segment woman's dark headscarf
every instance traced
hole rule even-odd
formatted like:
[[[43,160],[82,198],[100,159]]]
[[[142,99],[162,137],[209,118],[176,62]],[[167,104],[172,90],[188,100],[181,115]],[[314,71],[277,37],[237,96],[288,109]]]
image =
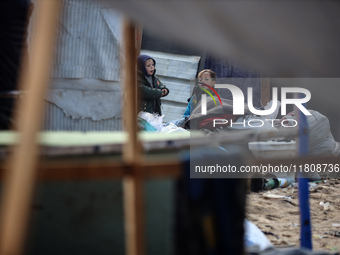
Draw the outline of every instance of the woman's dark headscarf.
[[[145,61],[149,59],[152,59],[154,62],[155,67],[156,65],[156,61],[151,57],[147,55],[141,55],[137,57],[137,67],[138,71],[142,72],[145,76],[149,77],[150,76],[147,72],[145,66]],[[155,71],[156,71],[155,69],[154,73],[155,75]]]

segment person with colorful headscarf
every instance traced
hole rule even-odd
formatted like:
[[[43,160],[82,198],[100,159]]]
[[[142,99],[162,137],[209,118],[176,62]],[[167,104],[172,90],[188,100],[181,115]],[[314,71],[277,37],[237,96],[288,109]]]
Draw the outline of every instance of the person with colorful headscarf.
[[[194,89],[192,95],[188,100],[188,104],[183,116],[184,117],[188,117],[196,106],[200,100],[201,92],[198,88],[203,87],[203,89],[207,85],[213,87],[215,86],[216,81],[217,77],[215,72],[209,69],[205,69],[201,71],[200,71],[198,75],[198,80],[197,85]]]

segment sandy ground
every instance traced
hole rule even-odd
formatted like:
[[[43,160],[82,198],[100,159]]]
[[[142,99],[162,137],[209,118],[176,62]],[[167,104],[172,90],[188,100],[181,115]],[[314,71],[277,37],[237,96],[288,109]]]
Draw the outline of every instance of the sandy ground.
[[[257,193],[251,191],[247,196],[247,218],[263,231],[269,240],[278,248],[300,246],[300,222],[298,196],[298,190],[295,184],[291,187],[285,188],[279,188],[267,191],[261,191]],[[340,252],[340,179],[335,179],[325,178],[319,183],[314,184],[314,187],[310,187],[310,212],[312,224],[312,238],[313,250],[333,251]],[[288,198],[266,198],[268,194],[282,195]],[[320,206],[320,202],[329,203],[324,206]]]

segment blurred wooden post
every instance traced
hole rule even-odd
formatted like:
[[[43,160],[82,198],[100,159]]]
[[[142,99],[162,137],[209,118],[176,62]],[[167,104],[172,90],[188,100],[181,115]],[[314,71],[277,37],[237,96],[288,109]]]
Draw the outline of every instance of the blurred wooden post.
[[[123,84],[125,89],[124,100],[124,126],[128,136],[128,140],[123,149],[123,160],[130,166],[130,170],[123,179],[124,212],[126,240],[126,254],[131,255],[141,255],[145,253],[144,240],[144,210],[143,206],[144,200],[143,192],[144,192],[143,180],[140,173],[141,155],[141,146],[138,140],[137,114],[138,109],[137,76],[136,60],[138,49],[136,38],[136,26],[127,20],[124,23],[123,31],[124,59],[121,61],[123,65],[122,71],[123,75]]]
[[[137,47],[136,51],[136,55],[139,56],[140,54],[141,46],[142,42],[143,26],[141,25],[137,25],[136,28],[136,47]]]
[[[4,185],[4,189],[1,202],[1,215],[0,222],[1,226],[0,247],[0,255],[17,255],[22,254],[23,250],[30,212],[30,205],[32,201],[36,173],[38,150],[37,137],[41,122],[43,110],[43,100],[48,82],[50,67],[53,51],[54,40],[56,34],[57,22],[60,6],[60,0],[46,1],[39,0],[36,4],[37,15],[34,24],[34,33],[32,43],[30,69],[26,68],[23,73],[20,79],[20,87],[27,89],[27,94],[19,103],[17,121],[20,134],[20,143],[16,146],[12,156],[9,159],[9,168],[6,174]]]
[[[261,104],[262,106],[266,106],[269,101],[271,100],[271,94],[270,87],[271,89],[270,82],[270,78],[261,76]]]

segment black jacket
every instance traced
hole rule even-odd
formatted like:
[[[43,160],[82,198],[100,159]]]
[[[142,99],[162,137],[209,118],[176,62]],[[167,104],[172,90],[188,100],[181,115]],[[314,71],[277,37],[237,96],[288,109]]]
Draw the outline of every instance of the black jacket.
[[[169,92],[168,88],[166,88],[165,84],[164,86],[156,75],[152,75],[152,83],[151,85],[148,79],[147,79],[143,73],[138,71],[138,86],[140,90],[141,98],[140,107],[140,111],[143,111],[151,113],[157,113],[160,115],[162,114],[161,109],[161,101],[160,99],[162,96],[162,89],[166,89],[167,93],[163,96],[166,96]]]

